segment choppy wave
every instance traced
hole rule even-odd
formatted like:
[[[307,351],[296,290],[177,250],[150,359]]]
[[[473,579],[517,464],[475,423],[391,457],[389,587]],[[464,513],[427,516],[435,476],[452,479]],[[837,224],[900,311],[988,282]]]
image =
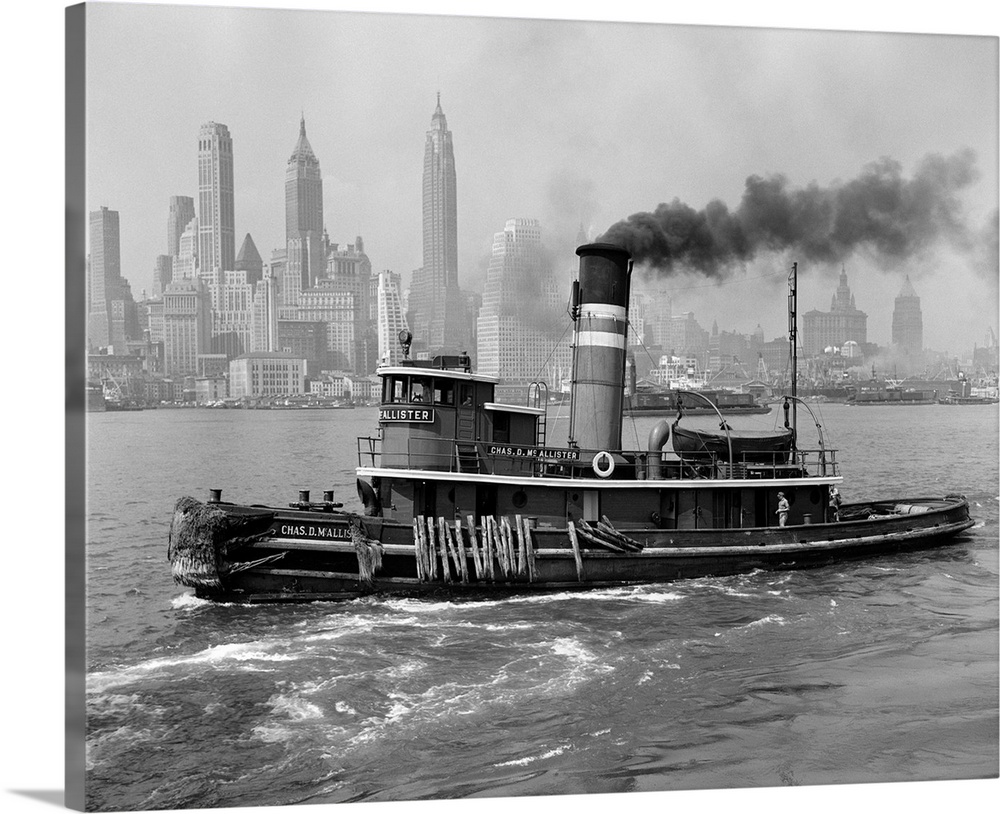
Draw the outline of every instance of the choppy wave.
[[[218,667],[236,663],[269,662],[288,662],[297,660],[297,655],[284,652],[275,652],[282,643],[253,641],[245,643],[219,644],[192,654],[153,659],[134,665],[117,669],[94,672],[87,674],[87,692],[97,694],[106,693],[109,689],[145,680],[151,676],[159,675],[194,667]]]

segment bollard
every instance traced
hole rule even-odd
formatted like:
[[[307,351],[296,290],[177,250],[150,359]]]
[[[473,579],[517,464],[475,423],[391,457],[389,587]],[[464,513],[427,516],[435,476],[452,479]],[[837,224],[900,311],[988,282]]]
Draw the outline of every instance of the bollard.
[[[210,489],[210,495],[208,501],[210,503],[217,503],[221,502],[221,497],[222,489]]]

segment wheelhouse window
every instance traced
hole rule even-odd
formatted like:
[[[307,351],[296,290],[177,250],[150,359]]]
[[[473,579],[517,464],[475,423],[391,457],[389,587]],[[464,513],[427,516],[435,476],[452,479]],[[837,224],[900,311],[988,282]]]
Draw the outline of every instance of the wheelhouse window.
[[[418,403],[430,403],[431,381],[427,378],[415,378],[411,380],[410,393],[410,401]]]
[[[383,380],[383,403],[398,402],[405,402],[407,399],[407,389],[408,381],[406,377],[396,376],[388,377]]]
[[[433,404],[454,405],[454,381],[435,379],[433,389]]]

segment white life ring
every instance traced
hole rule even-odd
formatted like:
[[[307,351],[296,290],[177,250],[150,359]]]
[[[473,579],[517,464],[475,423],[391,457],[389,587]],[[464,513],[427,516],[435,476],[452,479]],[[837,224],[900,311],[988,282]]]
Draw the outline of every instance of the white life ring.
[[[600,451],[594,457],[592,463],[593,470],[598,477],[607,478],[611,476],[615,468],[615,463],[613,458],[609,452],[605,451]]]

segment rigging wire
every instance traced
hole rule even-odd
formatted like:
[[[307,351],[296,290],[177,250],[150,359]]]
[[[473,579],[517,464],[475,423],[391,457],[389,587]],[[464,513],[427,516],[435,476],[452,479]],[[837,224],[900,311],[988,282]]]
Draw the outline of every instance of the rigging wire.
[[[717,281],[700,285],[683,286],[672,286],[671,291],[685,291],[696,290],[706,288],[719,288],[731,285],[735,285],[780,276],[787,276],[787,270],[762,274],[751,277],[733,278]]]
[[[563,332],[554,344],[548,355],[541,365],[535,376],[536,381],[542,375],[546,367],[561,344],[566,337],[567,333],[572,329],[573,323],[569,322]],[[560,421],[565,400],[560,397],[554,419],[554,423]],[[561,376],[558,383],[560,396],[562,395],[562,380]],[[546,413],[549,405],[545,404]]]

